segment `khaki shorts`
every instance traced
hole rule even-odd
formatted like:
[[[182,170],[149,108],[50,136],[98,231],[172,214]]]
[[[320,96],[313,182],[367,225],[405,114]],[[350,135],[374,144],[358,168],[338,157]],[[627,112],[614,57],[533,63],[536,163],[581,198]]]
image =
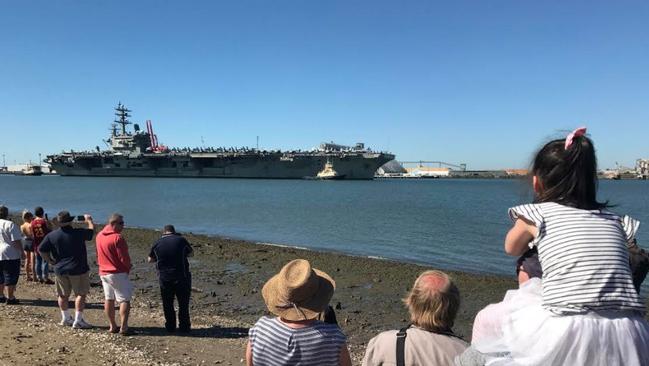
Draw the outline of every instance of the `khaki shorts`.
[[[77,296],[82,296],[88,294],[90,289],[89,274],[85,273],[80,275],[56,275],[55,282],[58,296],[69,297],[72,292]]]

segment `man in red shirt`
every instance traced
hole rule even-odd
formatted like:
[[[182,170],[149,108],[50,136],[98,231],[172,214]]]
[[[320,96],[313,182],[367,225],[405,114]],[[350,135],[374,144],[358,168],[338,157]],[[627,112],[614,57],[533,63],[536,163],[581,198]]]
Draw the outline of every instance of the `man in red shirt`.
[[[34,271],[40,283],[51,284],[55,283],[49,279],[49,267],[48,262],[42,259],[39,250],[39,245],[47,234],[51,231],[48,222],[47,218],[44,218],[44,209],[40,206],[35,208],[34,213],[36,217],[32,220],[31,225],[33,236],[33,254],[32,262],[34,266]]]
[[[128,319],[130,311],[130,303],[133,291],[133,286],[128,277],[130,271],[132,267],[127,245],[126,241],[121,234],[124,227],[124,221],[122,215],[115,213],[109,219],[108,223],[96,237],[97,255],[97,261],[99,268],[99,274],[102,281],[105,297],[104,309],[110,323],[109,332],[114,333],[120,332],[123,335],[129,335],[133,333],[128,326]],[[121,323],[119,329],[115,320],[115,302],[120,303],[120,313]]]

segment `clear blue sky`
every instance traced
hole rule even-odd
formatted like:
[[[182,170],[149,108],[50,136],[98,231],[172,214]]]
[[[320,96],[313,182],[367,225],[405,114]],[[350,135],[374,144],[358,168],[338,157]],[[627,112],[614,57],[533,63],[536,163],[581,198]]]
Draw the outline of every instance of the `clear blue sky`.
[[[638,1],[350,1],[26,1],[0,1],[0,121],[2,133],[0,150],[11,164],[70,149],[92,149],[107,137],[114,107],[120,100],[133,109],[134,122],[152,119],[160,141],[171,146],[200,146],[202,135],[207,146],[254,146],[258,134],[263,148],[310,148],[329,140],[349,144],[362,141],[374,149],[391,150],[399,160],[437,160],[468,164],[469,168],[525,167],[536,147],[560,131],[586,124],[598,148],[601,167],[612,167],[616,161],[631,166],[637,157],[649,157],[649,3]]]

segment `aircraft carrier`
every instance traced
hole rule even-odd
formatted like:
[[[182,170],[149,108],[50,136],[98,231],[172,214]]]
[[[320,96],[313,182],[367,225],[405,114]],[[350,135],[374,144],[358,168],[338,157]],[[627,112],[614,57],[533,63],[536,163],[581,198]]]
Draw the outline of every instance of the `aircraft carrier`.
[[[350,180],[372,180],[379,167],[395,158],[393,154],[382,152],[375,152],[367,148],[361,142],[352,147],[329,143],[322,143],[319,148],[306,151],[299,150],[289,151],[274,150],[270,151],[257,148],[171,148],[159,145],[150,120],[146,122],[147,131],[141,131],[139,124],[133,124],[133,131],[128,131],[127,126],[132,124],[129,120],[131,110],[119,103],[115,110],[117,119],[113,122],[109,138],[104,141],[108,146],[108,150],[101,150],[98,145],[95,150],[79,152],[71,151],[47,156],[45,160],[60,176],[131,177],[187,177],[232,178],[293,179],[319,179],[323,177]]]

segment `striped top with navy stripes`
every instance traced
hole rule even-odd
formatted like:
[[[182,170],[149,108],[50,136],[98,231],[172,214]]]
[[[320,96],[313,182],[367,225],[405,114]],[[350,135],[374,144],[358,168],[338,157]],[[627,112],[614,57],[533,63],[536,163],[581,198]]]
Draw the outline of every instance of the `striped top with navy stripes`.
[[[534,204],[527,204],[510,208],[509,215],[512,220],[522,217],[534,223],[538,230],[538,234],[531,244],[537,246],[541,265],[543,271],[542,286],[543,307],[551,311],[561,314],[582,313],[590,311],[624,311],[629,310],[644,313],[645,307],[634,287],[630,270],[627,246],[634,238],[639,225],[638,221],[627,216],[620,216],[605,210],[585,210],[550,202]]]
[[[341,350],[346,342],[346,337],[337,325],[316,321],[306,328],[293,329],[284,324],[278,318],[263,316],[257,322],[249,331],[249,339],[251,344],[253,361],[253,366],[288,365],[301,365],[320,366],[339,365],[339,358]]]

